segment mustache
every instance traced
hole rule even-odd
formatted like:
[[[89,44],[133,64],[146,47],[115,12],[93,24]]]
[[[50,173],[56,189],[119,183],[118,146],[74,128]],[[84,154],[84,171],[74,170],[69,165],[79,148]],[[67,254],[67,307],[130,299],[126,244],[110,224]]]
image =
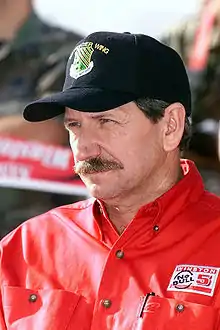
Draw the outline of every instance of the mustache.
[[[94,158],[84,161],[77,162],[74,166],[74,170],[76,174],[80,175],[94,173],[101,172],[105,172],[109,170],[123,169],[124,168],[123,165],[115,161],[113,161],[97,157],[95,158]]]

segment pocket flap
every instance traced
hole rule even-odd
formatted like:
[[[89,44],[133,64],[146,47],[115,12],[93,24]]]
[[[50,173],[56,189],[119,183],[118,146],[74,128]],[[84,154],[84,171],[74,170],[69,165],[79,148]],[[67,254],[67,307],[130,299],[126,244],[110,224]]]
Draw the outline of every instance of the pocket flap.
[[[33,290],[21,287],[4,286],[2,292],[3,307],[7,326],[18,325],[12,329],[61,329],[65,329],[81,297],[70,291],[48,289],[38,290]]]

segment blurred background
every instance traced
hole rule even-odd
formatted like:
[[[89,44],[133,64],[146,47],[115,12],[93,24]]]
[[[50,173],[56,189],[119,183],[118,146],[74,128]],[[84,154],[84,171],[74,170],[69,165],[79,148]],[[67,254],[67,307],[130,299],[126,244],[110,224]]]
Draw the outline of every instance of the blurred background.
[[[203,178],[206,188],[220,196],[220,131],[219,127],[220,111],[220,0],[188,0],[182,1],[166,0],[119,0],[104,1],[96,0],[83,2],[66,0],[59,1],[45,0],[0,0],[0,238],[29,218],[57,206],[70,203],[88,197],[88,192],[73,170],[73,162],[68,142],[67,132],[64,130],[62,120],[58,118],[41,123],[31,124],[24,121],[22,117],[22,111],[26,103],[39,97],[51,94],[62,89],[66,61],[78,41],[89,33],[100,30],[107,30],[119,32],[145,33],[155,37],[179,52],[187,68],[193,95],[192,136],[189,148],[183,155],[196,163]]]

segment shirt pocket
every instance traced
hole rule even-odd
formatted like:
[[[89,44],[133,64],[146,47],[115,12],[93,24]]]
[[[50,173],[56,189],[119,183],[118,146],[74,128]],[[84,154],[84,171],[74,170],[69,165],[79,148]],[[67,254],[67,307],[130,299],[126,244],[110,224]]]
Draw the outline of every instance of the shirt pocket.
[[[172,299],[163,298],[155,296],[156,297],[150,297],[143,311],[143,315],[136,320],[133,330],[182,330],[215,330],[219,329],[219,313],[218,309],[208,306],[202,305],[195,303],[184,301],[179,301]]]
[[[20,287],[16,287],[4,286],[2,292],[2,298],[5,321],[8,329],[13,330],[17,329],[28,330],[65,330],[72,329],[71,322],[72,317],[81,297],[69,291],[45,289],[36,291]]]

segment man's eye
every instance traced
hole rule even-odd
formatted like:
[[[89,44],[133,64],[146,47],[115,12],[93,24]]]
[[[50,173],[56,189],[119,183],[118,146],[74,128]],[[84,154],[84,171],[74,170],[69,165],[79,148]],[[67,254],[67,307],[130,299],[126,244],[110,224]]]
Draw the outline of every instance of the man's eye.
[[[67,128],[80,127],[81,126],[80,122],[74,121],[73,122],[69,122],[67,125]]]

